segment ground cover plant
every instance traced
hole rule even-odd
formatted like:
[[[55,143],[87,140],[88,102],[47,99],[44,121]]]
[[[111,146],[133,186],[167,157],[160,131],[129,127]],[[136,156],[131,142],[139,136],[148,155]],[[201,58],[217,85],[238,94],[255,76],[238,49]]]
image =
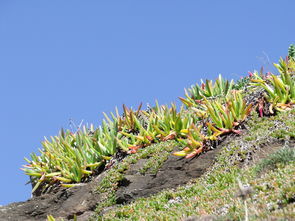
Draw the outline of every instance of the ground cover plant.
[[[274,64],[278,71],[278,75],[255,71],[237,82],[225,80],[220,74],[215,82],[208,80],[185,90],[185,98],[180,98],[183,104],[178,110],[175,104],[167,105],[160,105],[156,101],[155,106],[146,110],[142,110],[142,104],[135,110],[124,105],[122,115],[116,108],[115,113],[106,114],[101,126],[96,128],[92,125],[88,126],[82,126],[75,131],[61,130],[59,135],[46,139],[42,144],[43,148],[39,149],[40,155],[32,153],[30,159],[25,158],[28,164],[23,166],[22,170],[29,176],[33,185],[33,191],[44,192],[51,186],[73,187],[89,180],[106,169],[115,155],[122,152],[125,156],[135,154],[131,161],[137,161],[139,156],[143,157],[142,153],[156,150],[161,152],[159,148],[172,152],[171,145],[168,149],[164,144],[171,142],[175,145],[179,146],[179,150],[172,153],[173,155],[186,158],[193,158],[213,147],[216,142],[223,140],[227,136],[240,136],[249,131],[249,126],[253,118],[257,120],[266,115],[274,116],[282,112],[291,112],[294,116],[295,94],[295,69],[294,46],[290,45],[289,54],[285,59],[281,58],[278,64]],[[131,162],[120,165],[114,169],[110,167],[109,177],[104,180],[98,191],[106,194],[107,198],[101,202],[99,212],[103,207],[115,205],[116,201],[115,196],[116,186],[123,178],[124,172]],[[241,168],[235,167],[221,179],[233,187],[236,181],[232,179],[243,172]],[[268,135],[277,138],[295,138],[294,130],[285,130],[281,128]],[[163,153],[163,157],[158,156],[157,163],[150,161],[141,172],[145,173],[151,166],[155,172],[168,155]],[[126,218],[125,212],[118,212],[112,218]],[[249,98],[249,93],[255,94],[256,90],[263,93],[257,93],[255,100]],[[249,142],[255,140],[256,135],[248,134],[247,138]],[[249,179],[255,177],[256,168],[247,175]],[[239,215],[244,217],[243,211],[239,208]],[[239,157],[243,157],[243,151],[239,151]],[[193,212],[186,212],[187,217]],[[294,126],[291,121],[289,128]],[[211,214],[215,211],[208,210]],[[294,168],[289,168],[291,172]]]
[[[197,105],[202,98],[203,100],[203,97],[209,97],[226,96],[229,94],[234,84],[234,82],[232,79],[230,82],[227,80],[223,79],[221,75],[219,75],[214,84],[213,84],[212,80],[206,80],[206,82],[201,81],[201,85],[195,84],[197,85],[190,86],[192,87],[187,90],[185,88],[185,94],[186,98],[181,98],[180,96],[180,99],[185,105],[189,107]]]
[[[282,111],[286,109],[290,109],[291,106],[294,105],[295,99],[295,91],[294,70],[293,64],[295,60],[291,59],[290,61],[281,59],[279,64],[275,64],[278,69],[281,73],[279,77],[273,74],[268,74],[267,78],[263,79],[257,76],[257,78],[250,81],[257,83],[253,85],[261,86],[265,89],[266,93],[266,100],[271,103],[270,112],[273,113],[274,111],[273,109],[280,111]]]
[[[188,90],[190,94],[186,91],[186,99],[180,98],[186,107],[193,110],[190,114],[183,114],[187,111],[182,107],[179,112],[174,104],[170,106],[157,104],[148,111],[141,110],[141,104],[135,112],[124,105],[122,117],[116,109],[116,114],[111,114],[111,119],[106,115],[102,125],[97,128],[92,126],[80,128],[76,132],[66,131],[61,131],[59,136],[51,137],[50,141],[46,139],[42,144],[44,148],[39,150],[41,155],[31,154],[31,160],[25,159],[29,163],[22,168],[30,177],[34,187],[33,192],[42,184],[49,186],[55,183],[59,183],[65,187],[70,187],[86,180],[88,176],[95,175],[96,169],[103,165],[120,149],[130,154],[135,153],[140,148],[150,146],[151,144],[174,139],[184,147],[182,151],[173,154],[190,158],[206,150],[206,144],[208,140],[216,140],[224,134],[233,133],[240,134],[241,130],[235,129],[245,121],[251,110],[256,108],[253,103],[246,104],[241,91],[233,90],[234,81],[225,80],[219,75],[214,84],[210,79],[200,85],[196,85]],[[269,74],[265,75],[255,72],[249,76],[253,88],[261,88],[265,89],[265,96],[259,99],[270,104],[269,110],[272,115],[276,111],[284,111],[293,107],[295,100],[295,83],[294,76],[295,62],[293,56],[293,46],[290,46],[289,55],[286,59],[280,59],[279,64],[275,64],[280,74],[279,75]],[[258,108],[261,114],[262,107],[258,105]]]

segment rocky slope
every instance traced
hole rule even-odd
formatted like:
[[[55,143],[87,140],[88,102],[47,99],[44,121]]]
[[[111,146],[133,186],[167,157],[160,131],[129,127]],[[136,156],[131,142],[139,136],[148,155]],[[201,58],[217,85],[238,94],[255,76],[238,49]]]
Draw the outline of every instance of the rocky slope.
[[[205,179],[208,174],[213,174],[226,164],[227,168],[223,168],[223,171],[229,171],[233,168],[242,168],[252,165],[257,165],[261,159],[267,158],[272,153],[283,148],[294,148],[295,111],[282,114],[275,117],[262,119],[255,116],[246,124],[241,136],[235,135],[227,136],[213,149],[192,159],[183,159],[169,154],[177,149],[177,142],[171,141],[153,145],[148,148],[140,150],[138,153],[126,157],[121,160],[114,160],[113,164],[107,168],[99,175],[95,177],[89,182],[77,187],[69,188],[58,188],[49,193],[35,197],[25,202],[14,203],[0,208],[0,220],[6,221],[11,220],[46,220],[48,214],[53,215],[58,221],[61,218],[68,220],[74,219],[75,215],[79,220],[95,220],[104,219],[108,220],[121,219],[117,212],[115,216],[111,215],[120,208],[122,204],[126,206],[140,198],[147,198],[147,202],[154,200],[148,196],[154,195],[164,190],[178,193],[178,186],[189,188],[192,181],[198,180],[198,178]],[[290,203],[294,206],[294,189],[291,189],[289,194],[291,195]],[[176,220],[183,219],[190,214],[183,211],[184,217],[173,216]],[[173,201],[177,201],[179,198],[175,196],[170,198],[166,203],[167,205]],[[124,218],[131,219],[132,213]],[[163,220],[172,219],[172,217],[160,219],[158,220]],[[292,160],[287,164],[292,165]],[[236,192],[237,188],[232,191]]]

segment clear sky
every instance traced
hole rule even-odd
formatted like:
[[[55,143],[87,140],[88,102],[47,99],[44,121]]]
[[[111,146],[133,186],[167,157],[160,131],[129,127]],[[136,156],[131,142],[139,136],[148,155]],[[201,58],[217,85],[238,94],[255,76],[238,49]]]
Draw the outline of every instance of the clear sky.
[[[0,204],[4,205],[15,201],[23,201],[30,197],[31,185],[25,185],[29,178],[19,169],[25,162],[22,157],[29,157],[30,152],[37,152],[44,137],[56,135],[61,127],[69,128],[69,118],[78,124],[82,121],[98,125],[102,118],[102,112],[112,112],[115,106],[121,107],[122,103],[135,107],[141,102],[153,104],[156,98],[163,104],[177,101],[177,96],[183,96],[183,89],[197,82],[202,78],[215,79],[219,73],[229,79],[247,75],[247,72],[264,66],[266,70],[274,70],[270,64],[277,61],[280,56],[286,56],[289,44],[295,43],[294,14],[295,0],[247,0],[241,1],[231,0],[177,0],[132,0],[84,1],[66,0],[60,1],[0,0],[0,157]]]

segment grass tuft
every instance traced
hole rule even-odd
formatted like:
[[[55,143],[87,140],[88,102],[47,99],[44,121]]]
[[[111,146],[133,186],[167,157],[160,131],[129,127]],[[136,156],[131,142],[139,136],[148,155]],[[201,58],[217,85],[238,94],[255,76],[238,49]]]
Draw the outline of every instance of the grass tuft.
[[[265,172],[266,171],[276,169],[279,167],[280,167],[284,166],[293,162],[294,164],[295,160],[295,149],[293,148],[286,147],[284,148],[279,150],[269,156],[265,159],[264,159],[256,166],[255,171],[257,173]]]

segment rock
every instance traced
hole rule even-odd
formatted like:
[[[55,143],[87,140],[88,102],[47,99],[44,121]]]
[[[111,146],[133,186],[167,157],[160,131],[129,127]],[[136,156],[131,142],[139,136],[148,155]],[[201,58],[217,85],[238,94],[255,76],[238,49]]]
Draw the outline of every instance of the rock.
[[[88,217],[90,213],[94,210],[99,199],[99,194],[94,192],[95,186],[99,183],[103,176],[99,176],[96,180],[87,184],[67,189],[61,188],[55,193],[46,194],[41,196],[35,197],[24,202],[13,203],[6,206],[0,207],[0,221],[27,221],[42,220],[46,220],[47,215],[52,215],[55,217],[60,217],[68,219],[73,218],[75,214],[80,217]]]
[[[116,193],[117,199],[117,204],[128,203],[140,197],[146,197],[157,193],[165,189],[174,188],[178,186],[183,185],[187,183],[191,180],[199,177],[206,172],[206,171],[213,163],[217,153],[218,153],[219,149],[215,149],[192,159],[184,159],[171,155],[167,159],[159,170],[156,175],[152,174],[147,174],[143,175],[139,173],[133,172],[136,171],[144,165],[145,160],[140,160],[129,169],[126,173],[124,184],[120,186],[120,187]]]

